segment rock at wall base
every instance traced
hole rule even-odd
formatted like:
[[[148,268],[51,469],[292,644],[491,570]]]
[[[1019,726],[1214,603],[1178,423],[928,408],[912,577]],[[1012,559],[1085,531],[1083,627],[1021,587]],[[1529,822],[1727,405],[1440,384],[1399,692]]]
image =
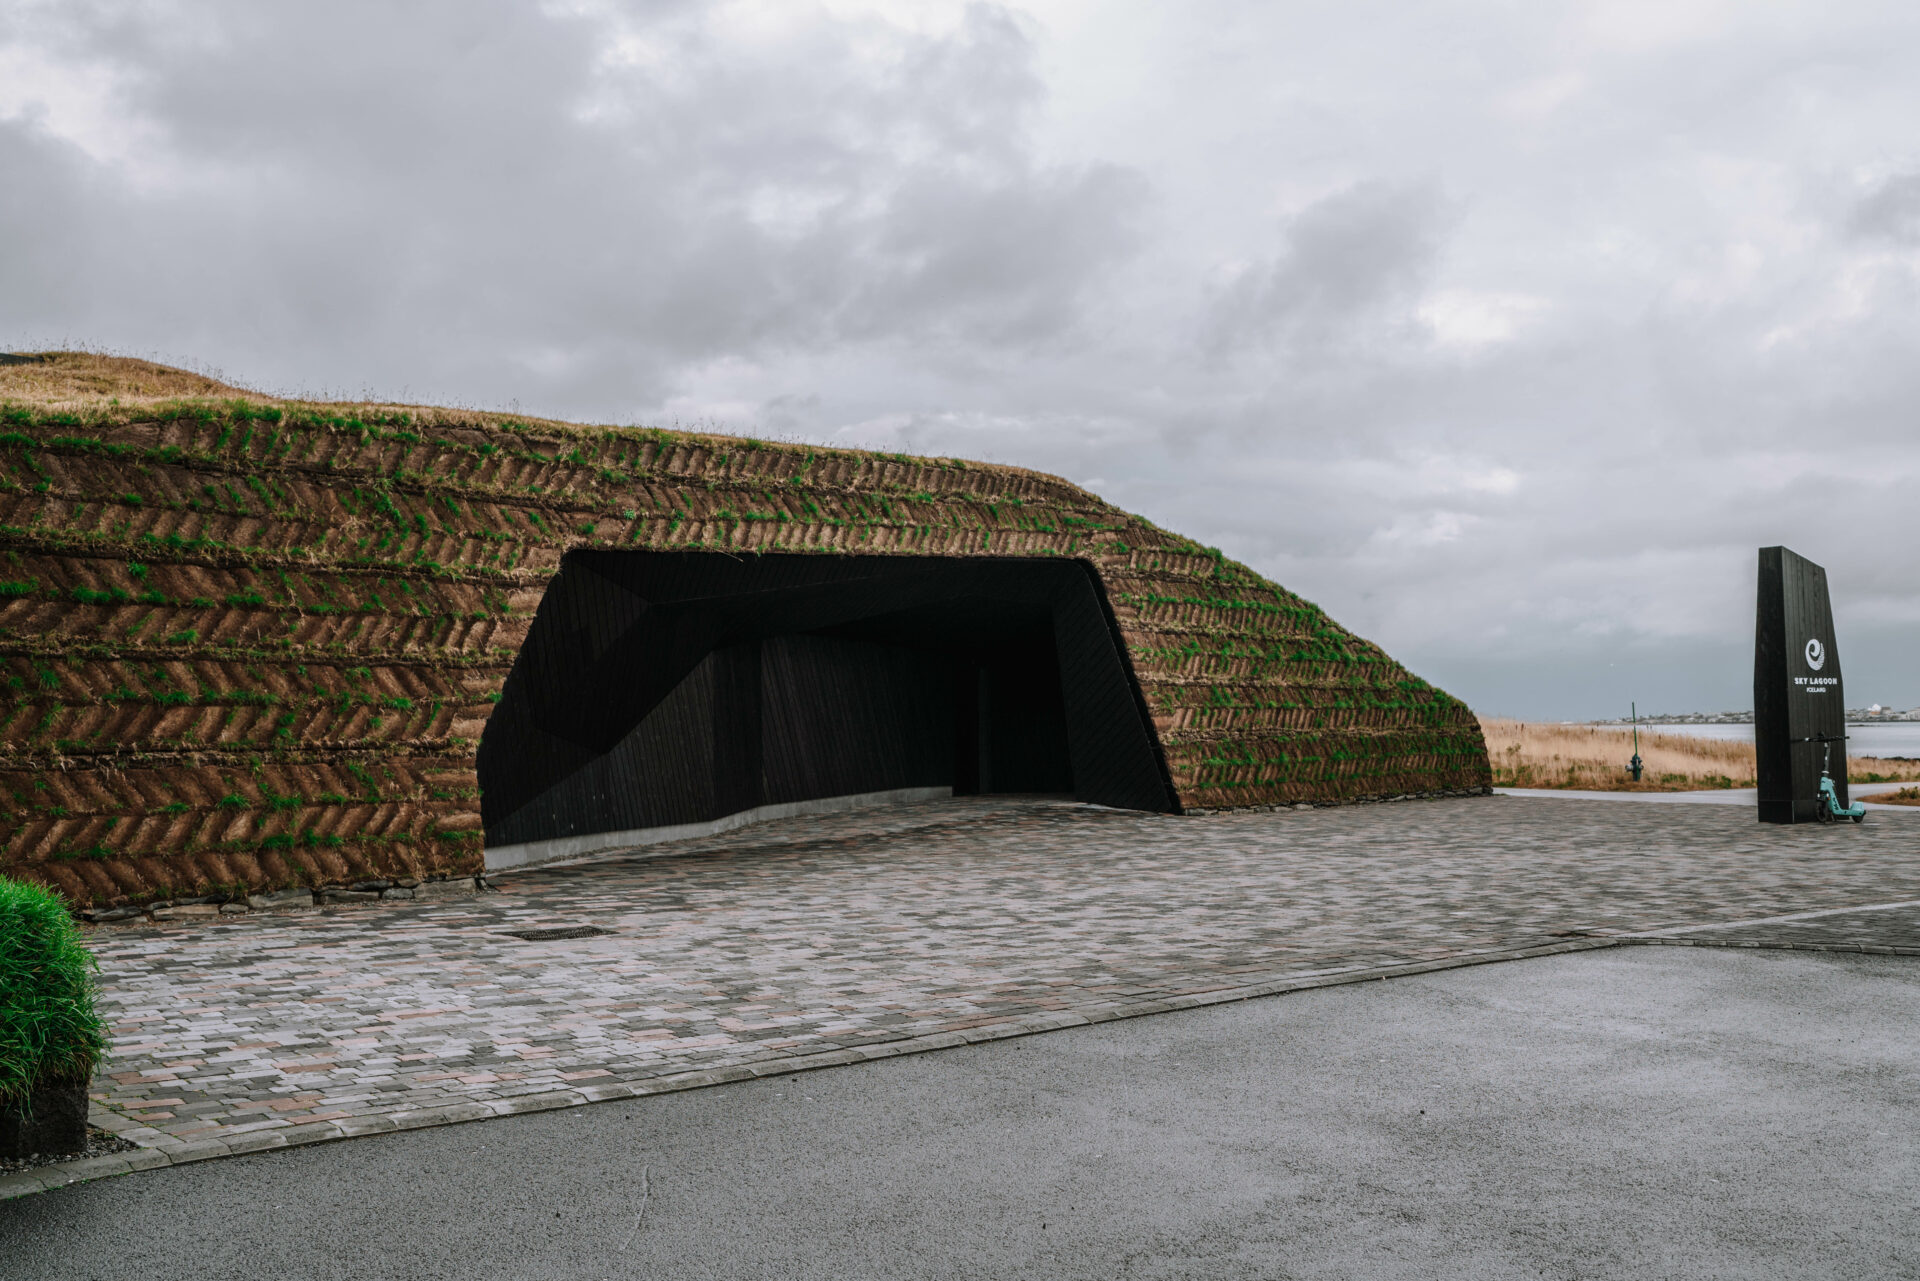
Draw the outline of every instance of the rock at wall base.
[[[253,910],[279,910],[314,906],[313,892],[305,887],[250,895],[246,904]]]
[[[219,915],[219,905],[211,904],[179,904],[171,906],[154,908],[151,913],[152,918],[157,921],[179,920],[210,917]]]
[[[475,894],[477,888],[474,879],[470,877],[448,879],[444,881],[423,881],[415,887],[414,898],[434,898]]]

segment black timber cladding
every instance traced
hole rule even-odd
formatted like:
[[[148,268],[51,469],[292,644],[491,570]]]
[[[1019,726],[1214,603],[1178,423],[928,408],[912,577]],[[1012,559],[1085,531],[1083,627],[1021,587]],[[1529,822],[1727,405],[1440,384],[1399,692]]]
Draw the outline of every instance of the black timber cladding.
[[[1848,804],[1845,702],[1825,570],[1782,546],[1759,550],[1754,686],[1759,821],[1775,823],[1815,822],[1820,816],[1818,785],[1824,761],[1842,806]]]
[[[768,804],[913,787],[1060,793],[1121,808],[1177,812],[1178,805],[1144,704],[1092,568],[1080,561],[593,551],[570,553],[542,604],[480,745],[478,761],[487,844],[497,846],[569,836],[707,821]]]

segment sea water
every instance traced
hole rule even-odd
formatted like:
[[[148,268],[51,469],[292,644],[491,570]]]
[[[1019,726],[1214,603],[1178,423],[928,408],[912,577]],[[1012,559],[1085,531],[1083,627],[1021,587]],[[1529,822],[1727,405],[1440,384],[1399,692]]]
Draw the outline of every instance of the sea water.
[[[1867,724],[1848,724],[1847,752],[1849,756],[1900,757],[1920,758],[1920,721],[1912,722],[1883,722]],[[1646,733],[1676,734],[1723,740],[1753,742],[1752,724],[1695,724],[1644,724],[1639,728]],[[1626,732],[1630,726],[1609,726]]]

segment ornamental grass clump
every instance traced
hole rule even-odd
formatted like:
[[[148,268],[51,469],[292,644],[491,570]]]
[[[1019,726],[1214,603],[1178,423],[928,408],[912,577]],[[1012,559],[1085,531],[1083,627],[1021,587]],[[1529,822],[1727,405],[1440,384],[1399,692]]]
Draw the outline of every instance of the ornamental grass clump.
[[[20,1109],[41,1086],[86,1082],[106,1048],[105,1032],[94,1005],[94,958],[85,946],[63,900],[42,886],[0,878],[0,1109]]]

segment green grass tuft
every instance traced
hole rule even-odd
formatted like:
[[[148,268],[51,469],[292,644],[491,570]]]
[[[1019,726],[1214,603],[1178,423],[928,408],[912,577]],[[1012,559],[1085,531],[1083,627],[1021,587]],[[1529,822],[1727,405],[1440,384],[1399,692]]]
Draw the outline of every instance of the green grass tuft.
[[[94,1007],[94,957],[84,946],[64,902],[58,895],[40,886],[0,877],[0,1104],[24,1099],[39,1084],[87,1079],[106,1050],[105,1029]]]

